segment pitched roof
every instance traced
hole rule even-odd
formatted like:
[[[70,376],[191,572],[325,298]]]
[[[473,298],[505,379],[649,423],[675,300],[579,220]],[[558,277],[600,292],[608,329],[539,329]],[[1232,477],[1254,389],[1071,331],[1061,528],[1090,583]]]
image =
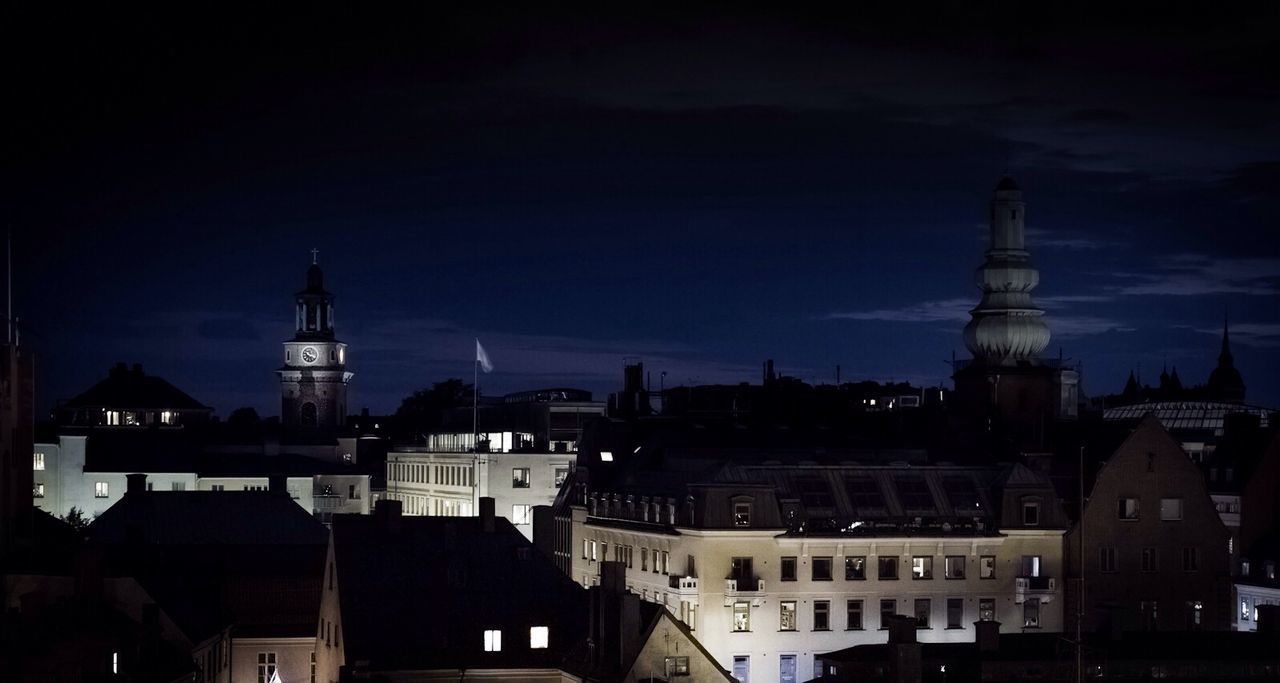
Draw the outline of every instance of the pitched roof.
[[[211,410],[164,379],[144,374],[140,365],[136,364],[129,370],[121,362],[110,371],[107,378],[100,381],[84,392],[65,402],[62,408],[80,408],[107,407],[115,409],[163,409],[186,410]]]
[[[533,550],[531,544],[505,518],[495,518],[493,531],[485,532],[480,518],[336,515],[333,524],[333,539],[345,650],[347,662],[365,661],[371,670],[495,667],[562,668],[567,666],[568,654],[585,633],[586,592]],[[547,625],[550,635],[548,649],[529,649],[529,628]],[[483,632],[489,629],[502,630],[502,652],[483,651]]]
[[[327,538],[325,527],[285,493],[241,491],[149,491],[130,492],[95,519],[86,533],[88,542],[103,544],[138,543],[169,545],[193,545],[216,544],[266,546],[293,545],[325,545]]]

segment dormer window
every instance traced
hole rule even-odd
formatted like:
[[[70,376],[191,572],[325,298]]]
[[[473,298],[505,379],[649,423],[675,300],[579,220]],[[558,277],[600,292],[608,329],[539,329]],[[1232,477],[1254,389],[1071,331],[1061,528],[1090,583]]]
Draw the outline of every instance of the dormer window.
[[[1025,526],[1038,526],[1040,519],[1040,504],[1038,501],[1024,500],[1022,504],[1022,524]]]
[[[735,502],[733,505],[733,523],[735,527],[747,527],[751,526],[751,511],[752,506],[750,502]]]

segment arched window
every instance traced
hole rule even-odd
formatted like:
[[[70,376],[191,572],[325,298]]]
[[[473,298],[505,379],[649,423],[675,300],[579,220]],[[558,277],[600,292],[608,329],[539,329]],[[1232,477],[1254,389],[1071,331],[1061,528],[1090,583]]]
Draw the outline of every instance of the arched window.
[[[318,421],[317,408],[316,403],[310,402],[305,402],[302,406],[300,412],[300,423],[305,426],[316,426]]]

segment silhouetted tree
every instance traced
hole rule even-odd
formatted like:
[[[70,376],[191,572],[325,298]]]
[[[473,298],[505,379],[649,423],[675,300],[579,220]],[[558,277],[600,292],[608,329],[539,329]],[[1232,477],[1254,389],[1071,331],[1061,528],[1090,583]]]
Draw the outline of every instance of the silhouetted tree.
[[[442,382],[434,383],[431,388],[418,390],[404,399],[395,414],[396,437],[400,439],[417,440],[422,434],[437,430],[443,426],[448,411],[458,408],[471,406],[472,397],[472,385],[460,379],[449,379]]]
[[[87,519],[78,507],[72,506],[65,516],[61,517],[62,521],[66,523],[78,531],[83,532],[89,525],[91,520]]]
[[[235,409],[230,414],[227,420],[227,424],[234,427],[243,428],[255,428],[261,425],[261,420],[255,408],[246,406]]]

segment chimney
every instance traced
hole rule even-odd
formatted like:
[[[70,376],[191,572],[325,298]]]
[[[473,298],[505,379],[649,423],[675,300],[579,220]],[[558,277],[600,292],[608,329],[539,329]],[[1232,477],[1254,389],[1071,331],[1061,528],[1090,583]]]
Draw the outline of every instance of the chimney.
[[[125,362],[116,362],[112,369],[109,372],[109,377],[114,378],[118,378],[127,375],[128,367]]]
[[[392,534],[396,534],[399,532],[402,515],[402,502],[398,500],[382,499],[375,504],[373,515],[378,521],[379,525],[386,529]]]
[[[974,622],[975,630],[975,642],[979,652],[997,652],[999,649],[999,636],[1000,622],[996,621],[978,621]]]
[[[638,595],[627,592],[625,581],[626,570],[622,562],[604,561],[600,563],[600,584],[589,589],[589,602],[591,613],[588,620],[592,627],[590,635],[597,659],[598,666],[607,670],[620,669],[634,658],[640,639],[640,599]]]
[[[288,495],[287,482],[287,477],[283,474],[272,474],[268,476],[268,490],[273,493],[280,493]]]
[[[920,644],[916,641],[916,623],[913,617],[902,615],[893,615],[889,620],[888,665],[889,675],[886,680],[896,683],[919,683],[922,679],[923,670]]]
[[[549,559],[555,559],[555,541],[556,523],[553,508],[548,505],[537,505],[532,508],[533,522],[533,544],[535,548]]]
[[[132,374],[136,377],[141,377],[144,375],[143,371],[142,364],[138,363],[134,363],[132,366]]]
[[[139,494],[146,491],[146,483],[147,475],[144,473],[131,473],[126,475],[126,494]]]
[[[482,528],[485,533],[493,533],[495,529],[495,499],[491,497],[479,497],[479,514]]]

